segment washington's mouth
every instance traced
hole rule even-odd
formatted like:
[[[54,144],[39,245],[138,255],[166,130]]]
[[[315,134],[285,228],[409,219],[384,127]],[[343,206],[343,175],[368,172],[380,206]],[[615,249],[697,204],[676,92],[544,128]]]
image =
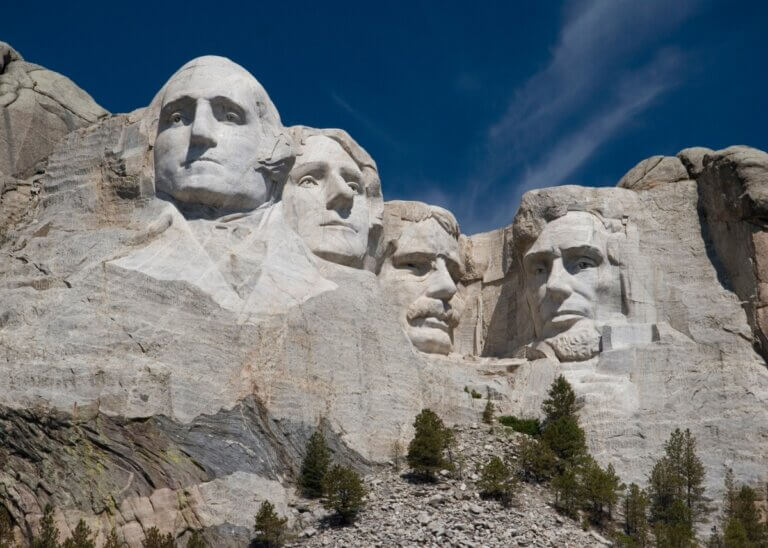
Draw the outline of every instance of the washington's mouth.
[[[194,165],[197,164],[211,163],[212,164],[221,165],[220,161],[210,158],[202,157],[197,159],[182,162],[182,167],[189,168]]]

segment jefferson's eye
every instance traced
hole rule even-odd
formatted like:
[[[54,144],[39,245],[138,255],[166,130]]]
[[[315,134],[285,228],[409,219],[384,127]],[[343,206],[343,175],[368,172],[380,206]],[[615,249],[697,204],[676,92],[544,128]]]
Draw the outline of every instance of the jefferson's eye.
[[[175,124],[180,123],[183,119],[182,115],[178,112],[175,112],[171,114],[170,118],[171,122]]]
[[[360,184],[354,181],[349,181],[347,183],[350,189],[352,189],[355,193],[359,192],[360,188]]]
[[[227,121],[235,123],[239,123],[241,118],[240,117],[237,113],[231,111],[226,113],[226,117]]]
[[[303,187],[310,187],[315,186],[318,184],[316,180],[311,176],[304,176],[299,180],[298,185],[298,186]]]
[[[411,273],[417,276],[423,276],[428,273],[431,268],[431,264],[426,262],[409,262],[402,265],[412,272]]]

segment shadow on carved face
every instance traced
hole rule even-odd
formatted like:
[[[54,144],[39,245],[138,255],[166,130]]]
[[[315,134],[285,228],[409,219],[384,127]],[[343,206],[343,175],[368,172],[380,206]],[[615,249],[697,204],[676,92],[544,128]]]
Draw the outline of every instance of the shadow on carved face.
[[[305,140],[298,154],[282,196],[286,221],[302,238],[313,253],[327,260],[348,266],[360,268],[367,250],[370,221],[370,206],[361,170],[353,158],[332,138],[322,135],[312,135]]]
[[[164,89],[154,153],[157,189],[182,202],[204,205],[229,210],[245,210],[254,209],[266,201],[268,192],[267,183],[262,173],[256,170],[260,143],[264,134],[262,124],[276,121],[262,119],[259,104],[269,102],[256,79],[241,67],[224,58],[204,57],[189,63],[171,78]]]
[[[434,217],[416,222],[405,222],[398,238],[390,243],[390,248],[379,273],[379,279],[388,296],[400,307],[400,322],[415,348],[426,353],[449,354],[453,347],[453,332],[458,323],[459,314],[456,308],[456,296],[460,265],[459,246],[455,235],[449,234]]]

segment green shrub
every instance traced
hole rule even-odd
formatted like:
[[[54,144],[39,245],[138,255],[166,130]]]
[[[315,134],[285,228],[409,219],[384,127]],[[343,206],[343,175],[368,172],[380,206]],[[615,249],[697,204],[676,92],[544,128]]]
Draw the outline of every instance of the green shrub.
[[[414,423],[415,433],[408,447],[407,460],[409,465],[414,472],[428,479],[434,479],[434,473],[442,469],[450,467],[449,463],[444,457],[444,452],[450,445],[453,439],[453,433],[445,427],[441,419],[429,409],[424,409],[417,416]]]
[[[498,422],[503,425],[512,429],[517,432],[525,434],[534,437],[538,437],[541,433],[541,424],[538,418],[519,418],[509,415],[505,415],[498,417]]]
[[[493,422],[494,414],[495,410],[494,405],[489,398],[482,413],[482,422],[486,424],[492,424]]]
[[[276,548],[281,546],[285,543],[287,518],[280,518],[275,511],[271,502],[264,500],[260,506],[257,514],[255,517],[255,531],[256,535],[255,540],[265,546],[272,548]]]
[[[482,467],[479,479],[477,485],[481,492],[482,496],[495,499],[500,501],[506,505],[510,502],[514,493],[515,483],[511,468],[498,456],[492,456],[490,460]]]
[[[95,541],[92,537],[92,533],[90,529],[86,524],[83,519],[80,519],[77,524],[75,529],[73,532],[71,537],[65,540],[62,546],[64,548],[95,548]]]
[[[526,481],[539,483],[550,480],[557,472],[557,457],[551,449],[545,444],[539,440],[529,438],[525,438],[521,442],[518,449],[520,472],[522,476]]]
[[[176,544],[173,536],[170,532],[165,535],[162,535],[157,527],[154,526],[145,532],[145,538],[142,544],[144,548],[175,548]]]
[[[320,431],[316,431],[309,439],[306,446],[305,456],[302,462],[299,483],[302,493],[306,496],[312,498],[320,498],[323,494],[323,482],[330,463],[330,454],[324,438]]]
[[[126,544],[119,540],[117,533],[115,528],[113,527],[107,537],[105,544],[102,548],[122,548]]]
[[[328,509],[334,510],[343,523],[352,523],[364,505],[364,498],[366,494],[366,490],[358,473],[350,467],[336,465],[328,471],[325,480],[325,488],[326,498],[323,505]]]

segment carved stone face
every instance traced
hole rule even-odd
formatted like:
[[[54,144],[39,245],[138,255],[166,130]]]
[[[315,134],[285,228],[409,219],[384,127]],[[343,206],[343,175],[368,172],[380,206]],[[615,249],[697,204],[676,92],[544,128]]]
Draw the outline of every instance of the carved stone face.
[[[535,329],[538,339],[548,339],[570,332],[575,333],[607,315],[602,311],[615,305],[616,300],[620,301],[621,284],[617,268],[611,265],[608,259],[608,247],[609,233],[597,217],[587,212],[571,212],[549,223],[523,258],[526,280],[526,297],[532,312]]]
[[[401,309],[401,323],[413,345],[419,350],[426,353],[449,354],[453,347],[453,331],[458,323],[458,314],[453,305],[453,298],[457,290],[456,282],[460,267],[459,247],[456,239],[446,232],[433,217],[420,222],[408,223],[403,229],[394,252],[383,264],[379,276],[382,286]]]
[[[283,192],[284,211],[287,222],[303,239],[313,253],[327,260],[349,266],[360,268],[367,249],[370,222],[369,215],[370,204],[364,188],[363,174],[351,156],[333,139],[320,135],[308,137],[295,163]]]
[[[224,209],[244,210],[253,209],[265,202],[268,190],[264,176],[255,170],[260,142],[263,135],[259,113],[259,95],[263,93],[257,81],[241,67],[225,59],[208,57],[194,62],[174,76],[167,85],[162,103],[154,153],[157,189],[172,196],[179,201],[207,205]]]

